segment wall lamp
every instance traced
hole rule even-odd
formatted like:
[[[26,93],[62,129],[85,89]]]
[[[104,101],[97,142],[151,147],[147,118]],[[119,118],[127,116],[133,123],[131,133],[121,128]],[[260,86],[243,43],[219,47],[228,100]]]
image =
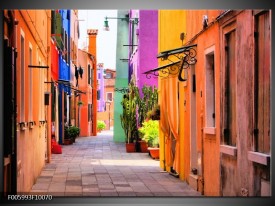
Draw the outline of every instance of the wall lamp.
[[[126,15],[124,16],[126,17],[107,17],[106,15],[104,23],[104,29],[105,31],[109,31],[110,30],[108,22],[108,19],[121,19],[119,20],[130,22],[134,24],[138,24],[139,20],[138,18],[130,18],[129,15],[130,14]]]

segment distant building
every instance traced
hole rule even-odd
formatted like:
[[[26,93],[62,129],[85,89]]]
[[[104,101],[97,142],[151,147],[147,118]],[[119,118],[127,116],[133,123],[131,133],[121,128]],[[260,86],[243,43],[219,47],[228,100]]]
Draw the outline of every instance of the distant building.
[[[97,108],[97,112],[103,112],[105,109],[105,102],[104,95],[105,89],[104,72],[104,65],[103,63],[99,63],[97,66],[97,97],[97,104],[98,102]]]
[[[102,70],[98,70],[98,74],[103,74],[102,76],[103,81],[99,81],[99,85],[100,91],[99,90],[100,96],[99,94],[100,99],[97,101],[101,102],[98,104],[102,106],[98,109],[98,120],[102,120],[104,121],[106,125],[106,129],[110,130],[112,126],[113,128],[114,108],[114,88],[115,84],[116,72],[115,70],[107,69],[103,69],[104,71],[105,72],[101,73]],[[102,88],[101,90],[102,86],[103,84],[103,90]],[[99,67],[97,68],[101,68],[103,67]]]
[[[82,93],[78,93],[78,96],[75,103],[79,105],[76,106],[76,112],[77,124],[80,128],[80,136],[96,136],[97,132],[96,128],[97,112],[97,98],[96,100],[97,91],[96,87],[97,83],[97,78],[96,71],[97,73],[96,64],[97,66],[96,59],[96,39],[98,30],[94,29],[88,29],[87,32],[89,39],[89,44],[88,51],[78,50],[78,62],[79,68],[83,69],[83,74],[78,78],[79,87],[78,87],[81,92]]]

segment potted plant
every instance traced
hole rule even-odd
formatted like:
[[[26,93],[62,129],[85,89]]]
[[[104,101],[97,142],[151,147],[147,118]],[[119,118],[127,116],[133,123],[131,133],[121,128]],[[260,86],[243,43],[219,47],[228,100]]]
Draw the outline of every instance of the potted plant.
[[[69,126],[65,126],[64,131],[64,140],[63,144],[66,145],[73,144],[73,141],[69,134],[68,129],[69,131]]]
[[[158,91],[156,87],[154,86],[155,87],[144,85],[143,86],[140,92],[139,90],[140,95],[136,95],[137,97],[137,109],[138,113],[137,120],[138,127],[140,127],[144,121],[151,118],[152,117],[148,118],[148,113],[152,111],[155,106],[158,102]],[[148,147],[146,142],[143,140],[142,139],[142,133],[139,133],[139,139],[137,148],[138,148],[140,152],[148,152],[147,147]]]
[[[80,132],[80,129],[78,127],[74,126],[65,126],[65,131],[64,144],[70,144],[74,143],[77,136],[79,136]]]
[[[142,93],[139,97],[139,94],[137,99],[138,117],[138,123],[140,127],[146,118],[148,119],[148,112],[152,111],[154,107],[158,104],[158,91],[156,87],[155,87],[144,85],[142,89]]]
[[[97,131],[100,132],[106,128],[106,125],[104,121],[100,120],[98,120],[97,123]]]
[[[147,115],[147,119],[158,120],[160,120],[160,105],[156,104],[153,108],[152,110],[148,111]]]
[[[78,101],[77,104],[78,106],[82,106],[83,104],[83,102],[82,101]]]
[[[150,155],[153,159],[159,159],[159,122],[156,120],[150,120],[152,119],[145,121],[142,123],[142,127],[139,128],[139,132],[142,134],[142,139],[148,144],[148,148]]]
[[[141,127],[138,129],[139,133],[139,151],[143,153],[147,153],[148,151],[148,145],[146,141],[143,139],[145,139],[144,137],[144,133],[140,131],[140,130],[144,129]]]
[[[129,152],[135,152],[136,150],[136,142],[138,137],[137,122],[137,116],[136,118],[137,110],[137,105],[136,105],[138,92],[136,85],[135,87],[134,78],[133,76],[129,84],[129,92],[126,94],[124,94],[123,98],[121,103],[123,108],[122,114],[120,115],[121,125],[124,130],[126,139],[125,138],[126,147],[126,151]]]

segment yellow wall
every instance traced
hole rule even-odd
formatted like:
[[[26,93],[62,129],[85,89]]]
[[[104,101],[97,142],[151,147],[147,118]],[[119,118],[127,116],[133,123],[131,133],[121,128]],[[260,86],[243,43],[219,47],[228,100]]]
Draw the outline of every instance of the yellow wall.
[[[158,52],[159,52],[176,48],[181,47],[185,41],[181,42],[180,35],[182,32],[186,33],[186,21],[185,23],[186,16],[186,12],[183,10],[159,10],[159,39]],[[183,131],[184,125],[184,110],[182,109],[184,93],[184,90],[182,89],[183,83],[179,83],[180,88],[179,91],[180,95],[179,110],[179,130],[180,152],[180,159],[183,160],[185,158],[184,145],[184,129]],[[164,166],[164,156],[164,135],[160,129],[160,167],[168,171],[171,169]],[[184,165],[182,160],[180,162],[180,179],[185,179],[184,170]],[[159,66],[167,64],[172,62],[166,61],[161,61],[159,58]],[[159,88],[159,95],[161,100],[162,92]],[[171,57],[170,60],[178,60],[174,57]],[[159,79],[159,85],[162,83]],[[177,93],[172,95],[178,95]],[[158,87],[161,88],[161,86]],[[178,82],[177,78],[176,79]]]

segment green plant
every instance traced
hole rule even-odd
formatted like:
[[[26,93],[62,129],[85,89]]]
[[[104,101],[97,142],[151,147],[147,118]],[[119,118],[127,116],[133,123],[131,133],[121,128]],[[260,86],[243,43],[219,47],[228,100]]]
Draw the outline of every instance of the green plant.
[[[80,132],[80,129],[78,127],[74,126],[65,126],[65,139],[71,139],[75,140],[76,137],[79,136]]]
[[[156,120],[160,120],[160,105],[156,104],[153,108],[152,110],[148,111],[147,116],[148,119]]]
[[[141,95],[137,95],[138,99],[137,98],[138,116],[138,125],[142,125],[142,124],[147,117],[148,119],[148,112],[152,111],[152,110],[158,103],[158,92],[156,87],[155,87],[144,85],[141,91]],[[144,97],[141,97],[142,96]]]
[[[77,104],[78,106],[82,106],[83,104],[83,102],[82,101],[78,101]]]
[[[141,135],[141,139],[147,142],[149,147],[158,147],[159,143],[159,122],[156,120],[147,120],[149,121],[144,121],[142,124],[142,128],[141,126],[138,130]]]
[[[137,88],[135,85],[135,80],[133,75],[129,84],[129,92],[126,94],[124,94],[121,104],[123,108],[123,111],[121,115],[120,114],[121,125],[124,130],[126,138],[125,142],[130,143],[131,143],[137,140],[138,136],[137,123],[136,113],[137,113],[137,98],[138,91],[137,93]]]
[[[101,131],[102,130],[106,128],[106,125],[104,121],[100,120],[98,120],[97,123],[97,130]]]

